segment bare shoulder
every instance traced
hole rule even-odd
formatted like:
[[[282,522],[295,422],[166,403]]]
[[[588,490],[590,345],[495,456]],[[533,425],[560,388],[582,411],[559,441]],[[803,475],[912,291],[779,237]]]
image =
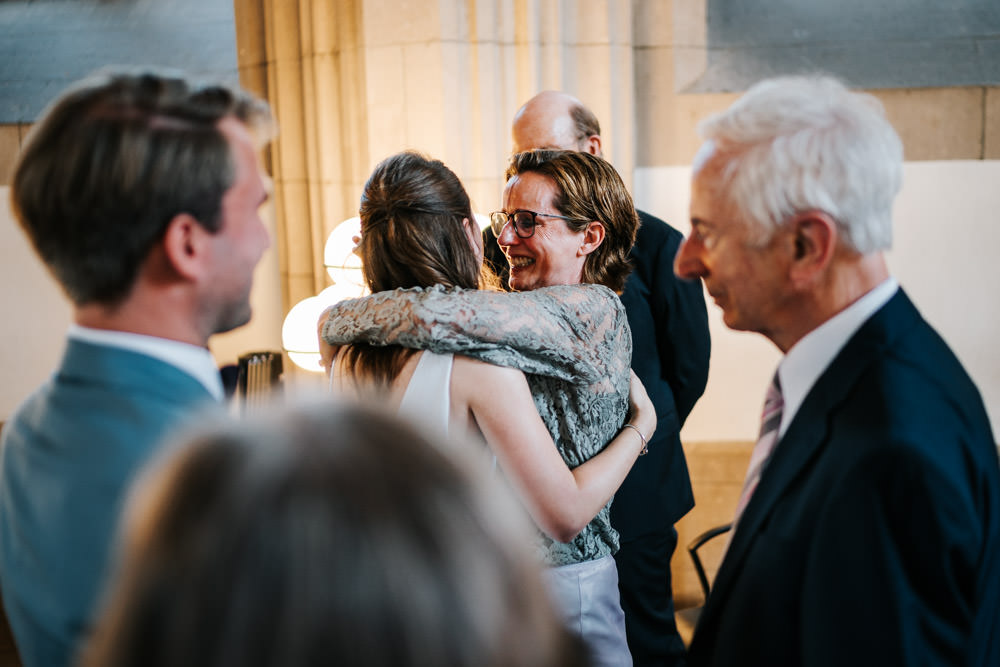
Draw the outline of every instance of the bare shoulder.
[[[504,392],[526,384],[523,373],[519,370],[513,368],[495,365],[465,356],[455,355],[452,372],[452,391],[460,393],[468,397],[479,397],[483,396],[497,398]]]

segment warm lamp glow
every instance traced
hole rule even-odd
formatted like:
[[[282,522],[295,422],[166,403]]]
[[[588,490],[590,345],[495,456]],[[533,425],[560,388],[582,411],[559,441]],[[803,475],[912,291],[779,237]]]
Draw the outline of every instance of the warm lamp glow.
[[[325,307],[317,296],[304,299],[291,308],[285,318],[282,328],[282,345],[292,362],[301,368],[310,371],[321,372],[317,325],[319,317]]]
[[[361,225],[360,218],[356,216],[338,224],[329,235],[324,248],[324,263],[330,277],[336,284],[348,283],[359,287],[363,285],[360,257],[354,253],[355,244],[353,238],[361,235]]]
[[[355,298],[363,295],[365,290],[349,283],[340,283],[326,288],[318,295],[304,299],[291,308],[285,318],[282,328],[282,345],[290,360],[302,369],[313,372],[323,372],[320,362],[318,328],[319,317],[326,308],[346,299]]]

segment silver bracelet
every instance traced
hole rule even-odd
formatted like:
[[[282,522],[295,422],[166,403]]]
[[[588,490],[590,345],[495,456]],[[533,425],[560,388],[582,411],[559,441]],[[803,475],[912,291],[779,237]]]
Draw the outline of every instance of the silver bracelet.
[[[631,423],[625,423],[622,428],[632,428],[639,436],[641,440],[642,444],[642,448],[639,453],[639,457],[648,453],[648,448],[647,441],[645,437],[637,426]]]

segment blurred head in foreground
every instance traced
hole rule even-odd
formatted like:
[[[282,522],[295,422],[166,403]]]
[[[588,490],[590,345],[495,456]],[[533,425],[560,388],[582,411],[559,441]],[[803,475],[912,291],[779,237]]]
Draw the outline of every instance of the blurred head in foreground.
[[[84,665],[379,665],[528,666],[580,664],[580,646],[561,628],[542,589],[537,562],[529,551],[521,513],[490,479],[475,477],[474,467],[445,453],[401,419],[351,404],[287,408],[243,423],[211,426],[189,438],[177,452],[150,470],[135,491],[125,517],[123,561],[95,635],[85,655]]]

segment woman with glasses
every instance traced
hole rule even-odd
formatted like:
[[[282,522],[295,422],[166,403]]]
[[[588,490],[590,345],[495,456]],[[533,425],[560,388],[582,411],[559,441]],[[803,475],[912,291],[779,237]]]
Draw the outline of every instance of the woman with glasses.
[[[614,293],[621,290],[629,269],[626,259],[639,223],[630,197],[613,166],[589,154],[560,151],[537,151],[515,155],[508,167],[503,210],[491,215],[491,224],[510,262],[512,288],[525,291],[509,293],[475,290],[475,281],[416,280],[402,277],[431,263],[456,265],[461,248],[474,253],[477,270],[482,258],[481,236],[473,225],[468,198],[444,207],[408,190],[403,184],[426,184],[426,169],[417,169],[414,157],[395,156],[378,167],[366,186],[361,208],[362,234],[359,249],[373,296],[338,304],[321,319],[321,336],[325,345],[352,345],[335,360],[334,374],[358,375],[352,355],[378,353],[379,346],[398,345],[469,357],[523,371],[534,406],[564,462],[576,476],[617,447],[625,436],[644,442],[650,432],[636,422],[626,423],[630,379],[631,339],[622,305]],[[609,520],[609,502],[590,514],[581,531],[559,534],[548,529],[530,498],[533,492],[566,509],[575,503],[537,469],[545,459],[523,451],[525,472],[540,486],[529,488],[490,438],[492,431],[474,415],[466,418],[480,427],[496,453],[500,466],[523,497],[539,528],[538,549],[548,567],[547,580],[567,623],[585,639],[597,665],[630,665],[613,557],[619,539]],[[483,384],[480,388],[498,412],[500,434],[534,420],[536,415],[510,386]],[[463,244],[431,244],[428,240],[446,219],[462,220]],[[397,273],[394,280],[377,278],[387,266]],[[455,392],[458,356],[449,384]],[[408,368],[386,377],[406,379]],[[405,233],[400,220],[412,220]]]

